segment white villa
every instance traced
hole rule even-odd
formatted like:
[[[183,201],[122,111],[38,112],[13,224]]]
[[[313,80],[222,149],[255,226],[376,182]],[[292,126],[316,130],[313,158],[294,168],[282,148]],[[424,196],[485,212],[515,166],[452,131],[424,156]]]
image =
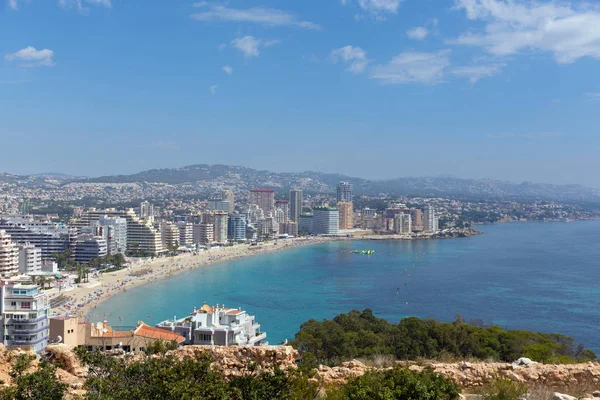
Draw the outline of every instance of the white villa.
[[[249,315],[244,311],[240,309],[225,308],[224,305],[212,307],[206,304],[199,309],[194,311],[186,318],[167,320],[161,322],[155,326],[176,333],[182,336],[187,340],[183,344],[202,345],[215,345],[228,346],[232,345],[253,346],[268,344],[263,342],[267,335],[260,331],[260,324],[255,322],[255,317]]]

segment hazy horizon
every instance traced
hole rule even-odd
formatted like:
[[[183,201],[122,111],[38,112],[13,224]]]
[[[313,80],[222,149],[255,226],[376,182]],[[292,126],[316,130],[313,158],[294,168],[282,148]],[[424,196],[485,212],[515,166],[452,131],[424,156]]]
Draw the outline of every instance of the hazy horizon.
[[[352,175],[337,171],[320,171],[311,169],[307,169],[295,171],[283,170],[277,170],[261,168],[256,168],[245,165],[238,165],[217,163],[213,164],[201,163],[193,163],[195,164],[183,165],[175,167],[153,168],[127,173],[92,175],[80,175],[54,171],[50,172],[16,173],[9,171],[0,171],[0,173],[5,173],[20,176],[49,175],[62,175],[70,177],[83,178],[88,178],[92,179],[107,176],[116,176],[120,175],[127,176],[152,170],[171,169],[176,169],[188,167],[196,165],[207,165],[211,166],[220,165],[224,165],[230,167],[243,167],[261,171],[265,171],[282,174],[289,173],[301,173],[314,172],[328,174],[336,174],[345,176],[349,178],[363,179],[372,181],[415,178],[449,178],[469,180],[471,179],[482,180],[490,180],[517,184],[526,183],[559,185],[557,186],[568,185],[579,185],[594,188],[600,188],[594,186],[581,184],[576,182],[572,183],[557,184],[549,182],[535,181],[526,180],[520,181],[514,181],[503,179],[499,179],[487,177],[479,177],[459,176],[452,174],[413,175],[384,177],[368,177]]]

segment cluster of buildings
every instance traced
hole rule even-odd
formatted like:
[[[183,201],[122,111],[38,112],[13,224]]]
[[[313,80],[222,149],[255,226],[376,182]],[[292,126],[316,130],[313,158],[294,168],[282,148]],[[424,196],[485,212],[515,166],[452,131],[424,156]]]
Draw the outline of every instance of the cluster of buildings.
[[[92,350],[121,348],[127,352],[144,351],[147,346],[157,340],[174,341],[180,345],[219,345],[228,346],[235,345],[256,346],[266,344],[266,333],[262,332],[254,317],[243,310],[229,308],[217,305],[213,307],[205,305],[184,318],[163,321],[153,327],[140,321],[135,327],[118,330],[108,325],[106,321],[96,323],[84,322],[73,316],[57,316],[49,317],[50,302],[47,295],[41,292],[37,285],[25,284],[13,281],[0,281],[0,332],[4,345],[11,348],[19,347],[41,353],[49,343],[63,343],[75,346],[85,346]]]
[[[246,202],[236,205],[233,190],[218,190],[209,197],[207,209],[198,213],[182,215],[159,213],[156,207],[148,201],[143,201],[138,208],[117,209],[113,208],[103,209],[90,208],[79,212],[68,224],[47,221],[24,215],[0,215],[0,276],[11,276],[17,273],[27,273],[43,271],[54,272],[56,267],[52,260],[54,255],[70,250],[71,257],[81,263],[87,263],[94,259],[117,254],[145,257],[171,253],[186,248],[190,251],[196,250],[201,246],[220,246],[232,243],[297,236],[301,234],[318,235],[335,235],[346,234],[357,225],[362,228],[406,234],[417,232],[434,232],[438,230],[438,218],[432,205],[423,209],[409,208],[402,204],[394,204],[381,213],[367,208],[355,212],[353,200],[353,185],[348,182],[338,182],[335,202],[324,201],[304,209],[303,190],[291,189],[286,199],[276,199],[274,190],[262,188],[252,189]],[[355,224],[355,213],[360,219],[360,224]]]
[[[189,316],[182,318],[162,321],[153,327],[139,321],[135,327],[118,330],[108,325],[107,321],[94,323],[80,321],[77,317],[67,316],[60,316],[52,317],[45,321],[46,333],[46,339],[53,343],[63,343],[73,346],[84,346],[92,350],[100,349],[105,350],[122,349],[126,352],[136,352],[143,351],[156,340],[175,342],[179,345],[257,346],[267,344],[265,340],[268,335],[260,330],[260,324],[256,322],[255,317],[240,309],[225,308],[223,304],[212,307],[206,304],[199,309],[194,309]]]

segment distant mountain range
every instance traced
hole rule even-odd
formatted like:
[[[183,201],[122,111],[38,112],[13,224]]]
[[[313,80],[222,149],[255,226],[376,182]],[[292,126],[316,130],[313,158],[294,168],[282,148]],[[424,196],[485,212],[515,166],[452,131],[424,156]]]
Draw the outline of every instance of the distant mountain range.
[[[600,190],[577,185],[562,185],[538,184],[529,182],[515,183],[484,179],[465,179],[444,176],[436,177],[413,177],[382,180],[371,180],[351,177],[339,174],[330,174],[310,171],[298,173],[279,173],[238,166],[200,164],[179,168],[155,169],[128,175],[118,175],[89,178],[73,177],[57,173],[20,176],[0,173],[0,182],[10,182],[35,185],[77,183],[164,183],[174,185],[205,185],[213,187],[220,183],[225,187],[234,187],[240,189],[249,189],[255,187],[269,187],[281,192],[297,187],[313,193],[333,193],[338,182],[343,180],[354,184],[355,195],[373,195],[445,197],[479,200],[494,199],[529,201],[536,200],[600,203]]]

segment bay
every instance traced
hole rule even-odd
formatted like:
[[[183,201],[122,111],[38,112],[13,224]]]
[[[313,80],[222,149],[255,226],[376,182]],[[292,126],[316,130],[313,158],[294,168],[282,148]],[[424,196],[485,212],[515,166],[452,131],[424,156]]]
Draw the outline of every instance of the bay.
[[[452,322],[458,313],[468,319],[478,319],[510,329],[522,329],[566,334],[596,351],[600,350],[600,338],[597,334],[600,323],[600,221],[582,221],[569,223],[512,223],[477,227],[485,234],[469,238],[411,241],[367,241],[335,242],[304,247],[215,264],[185,272],[119,293],[97,306],[87,317],[94,322],[106,317],[111,325],[134,325],[139,319],[151,325],[174,316],[183,317],[204,303],[240,307],[255,315],[272,345],[293,338],[301,323],[312,318],[319,320],[352,310],[370,308],[377,315],[395,323],[407,315]],[[352,250],[375,249],[374,255],[356,255]]]

